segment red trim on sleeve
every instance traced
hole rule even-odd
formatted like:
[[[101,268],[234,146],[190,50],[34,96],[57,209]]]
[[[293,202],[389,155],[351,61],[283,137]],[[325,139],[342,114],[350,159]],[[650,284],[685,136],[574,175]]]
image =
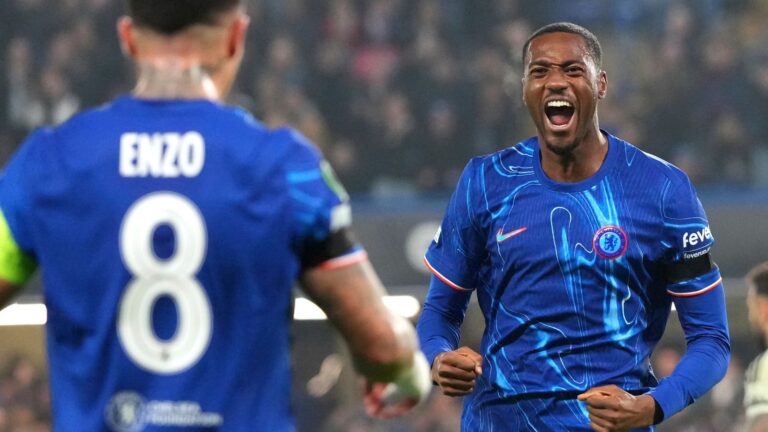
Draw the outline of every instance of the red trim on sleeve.
[[[472,291],[472,289],[462,287],[454,283],[448,279],[439,272],[430,264],[425,256],[423,260],[429,271],[447,285],[453,289],[457,291],[462,292]]]
[[[667,290],[668,294],[677,297],[691,297],[703,294],[713,289],[717,286],[722,283],[722,276],[717,281],[710,285],[704,288],[697,291],[686,293],[678,293]]]
[[[318,265],[319,269],[328,270],[337,269],[365,261],[369,258],[365,250],[359,250],[352,253],[334,258],[326,261]]]

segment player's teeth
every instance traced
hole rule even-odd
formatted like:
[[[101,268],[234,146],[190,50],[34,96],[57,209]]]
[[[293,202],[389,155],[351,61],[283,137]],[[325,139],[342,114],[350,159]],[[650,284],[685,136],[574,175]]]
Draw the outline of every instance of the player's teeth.
[[[570,107],[572,106],[570,102],[566,101],[551,101],[547,103],[547,107]]]

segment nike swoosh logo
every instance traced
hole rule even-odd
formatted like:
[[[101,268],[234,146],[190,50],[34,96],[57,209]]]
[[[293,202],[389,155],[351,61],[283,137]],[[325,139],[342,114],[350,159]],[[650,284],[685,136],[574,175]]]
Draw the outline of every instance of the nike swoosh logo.
[[[500,227],[496,235],[496,241],[499,243],[503,242],[527,230],[527,227],[523,227],[506,233],[503,233],[503,231]]]

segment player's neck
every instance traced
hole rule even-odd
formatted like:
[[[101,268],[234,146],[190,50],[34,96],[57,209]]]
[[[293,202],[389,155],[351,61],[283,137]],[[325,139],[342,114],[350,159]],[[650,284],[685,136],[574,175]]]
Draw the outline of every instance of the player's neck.
[[[202,66],[173,59],[166,58],[158,61],[148,62],[140,64],[138,70],[138,79],[137,84],[133,91],[134,95],[140,98],[151,99],[205,99],[216,100],[220,99],[220,93],[214,81],[206,70]]]
[[[544,173],[553,181],[565,183],[573,183],[585,180],[594,175],[601,167],[605,160],[608,150],[608,140],[596,125],[569,152],[555,152],[545,144],[540,146],[541,166]]]

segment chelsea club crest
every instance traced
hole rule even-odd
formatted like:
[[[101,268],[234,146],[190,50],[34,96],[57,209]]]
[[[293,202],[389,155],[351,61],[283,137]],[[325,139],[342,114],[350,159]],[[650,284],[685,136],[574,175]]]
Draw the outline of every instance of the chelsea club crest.
[[[600,227],[593,237],[593,247],[596,252],[601,258],[611,260],[621,257],[626,251],[628,244],[627,236],[624,230],[617,226],[611,225]]]

